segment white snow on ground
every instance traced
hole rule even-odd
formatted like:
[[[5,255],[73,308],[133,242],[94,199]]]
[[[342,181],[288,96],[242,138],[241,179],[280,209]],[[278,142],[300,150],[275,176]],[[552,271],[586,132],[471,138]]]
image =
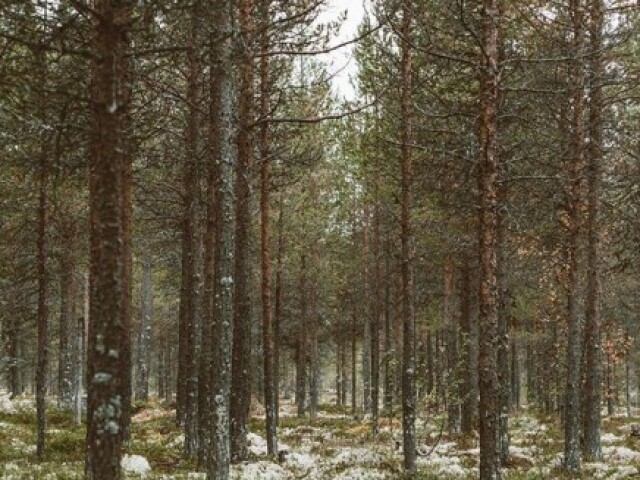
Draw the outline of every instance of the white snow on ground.
[[[233,466],[231,476],[232,480],[287,480],[292,478],[291,474],[279,465],[271,462],[262,461],[255,463],[247,463]]]
[[[0,394],[0,412],[9,413],[15,413],[16,409],[12,401],[7,394]]]
[[[379,470],[363,469],[359,467],[354,467],[346,470],[340,473],[334,477],[334,480],[385,480],[390,478],[389,473]]]
[[[340,451],[337,456],[330,460],[330,463],[337,466],[340,465],[369,465],[367,466],[379,465],[382,461],[381,455],[369,448],[345,448]]]
[[[184,434],[179,434],[170,442],[166,445],[170,448],[176,449],[180,449],[184,446],[185,438]]]
[[[584,472],[590,476],[589,478],[612,480],[618,480],[633,477],[638,475],[638,471],[637,468],[627,465],[619,466],[602,463],[586,463],[583,467]]]
[[[268,448],[266,439],[261,436],[251,432],[249,432],[247,436],[248,448],[251,453],[257,456],[266,456],[268,453]],[[289,447],[282,442],[278,442],[278,450],[285,450],[289,451]],[[181,440],[184,441],[184,436]]]
[[[151,467],[147,459],[139,455],[125,455],[121,461],[121,465],[124,471],[130,473],[141,475],[145,475],[151,472]]]
[[[288,454],[286,458],[286,464],[297,470],[306,470],[310,471],[315,467],[318,460],[318,457],[305,453],[298,453],[294,452]]]
[[[601,443],[606,444],[618,443],[624,440],[623,438],[612,433],[606,433],[601,436]]]
[[[617,446],[606,446],[602,448],[602,452],[605,459],[611,461],[615,461],[627,463],[635,461],[640,461],[640,452],[631,449],[627,447]]]

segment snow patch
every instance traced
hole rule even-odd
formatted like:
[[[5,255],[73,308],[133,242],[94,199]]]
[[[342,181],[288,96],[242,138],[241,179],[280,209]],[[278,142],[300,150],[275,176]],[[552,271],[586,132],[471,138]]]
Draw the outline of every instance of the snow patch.
[[[623,441],[623,438],[616,435],[612,433],[606,433],[601,436],[601,442],[605,444],[609,444],[616,443]]]
[[[262,461],[255,463],[250,463],[233,466],[231,476],[232,480],[283,480],[292,478],[290,474],[279,465],[274,463]]]
[[[640,452],[631,449],[626,447],[617,446],[615,447],[603,447],[602,449],[603,455],[606,459],[623,462],[627,463],[633,461],[640,461]]]
[[[125,455],[121,461],[121,465],[123,469],[127,472],[140,475],[145,475],[151,472],[151,467],[147,459],[139,455]]]

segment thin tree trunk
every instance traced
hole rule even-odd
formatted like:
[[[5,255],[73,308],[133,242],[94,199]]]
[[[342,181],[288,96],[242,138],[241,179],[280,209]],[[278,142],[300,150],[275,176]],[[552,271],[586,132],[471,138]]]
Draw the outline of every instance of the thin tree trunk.
[[[240,33],[240,54],[239,99],[238,110],[239,126],[237,138],[238,158],[236,173],[236,229],[234,313],[234,323],[231,404],[231,461],[236,462],[245,460],[248,452],[247,447],[248,420],[251,396],[251,350],[252,344],[250,282],[251,201],[250,180],[253,151],[252,139],[254,74],[253,59],[253,0],[240,0],[238,5]]]
[[[136,390],[135,394],[136,400],[145,402],[148,401],[150,352],[151,334],[151,327],[153,316],[153,281],[152,277],[153,271],[152,262],[148,252],[144,252],[142,262],[143,269],[142,274],[141,317],[138,335],[137,349],[138,353],[136,369]]]
[[[394,370],[392,366],[392,357],[394,354],[392,337],[391,292],[392,279],[390,279],[391,271],[391,267],[390,263],[391,259],[391,243],[388,238],[385,243],[385,254],[386,264],[385,268],[384,301],[384,409],[386,417],[392,417],[393,411]]]
[[[262,303],[263,353],[264,387],[265,411],[266,409],[265,425],[268,455],[274,457],[277,453],[277,403],[278,387],[277,382],[278,376],[276,372],[277,365],[274,361],[274,340],[271,285],[271,253],[270,244],[271,240],[270,231],[270,170],[269,123],[263,122],[260,129],[261,192],[260,208],[261,214],[261,255],[262,277],[261,291]],[[260,116],[265,119],[270,113],[270,85],[269,58],[267,54],[269,50],[268,24],[270,17],[270,0],[261,0],[260,4],[262,20],[260,35],[260,50],[262,54],[260,61]]]
[[[38,186],[39,192],[38,211],[37,256],[38,297],[37,314],[37,348],[36,395],[37,423],[37,455],[39,459],[43,458],[45,450],[46,414],[47,374],[49,363],[48,315],[49,282],[47,270],[48,246],[47,236],[48,224],[48,197],[47,193],[48,171],[48,163],[43,138],[41,147]],[[44,71],[44,60],[41,60],[42,66]]]
[[[197,428],[198,412],[198,384],[199,376],[196,349],[198,334],[197,316],[198,312],[198,274],[199,260],[205,261],[199,253],[198,230],[198,202],[197,195],[199,187],[198,176],[198,154],[199,132],[198,125],[200,118],[199,102],[200,68],[198,45],[198,34],[200,27],[200,16],[202,12],[200,2],[196,1],[190,8],[189,23],[189,44],[187,54],[188,69],[187,76],[187,96],[188,114],[185,137],[186,154],[183,169],[183,196],[184,200],[182,242],[182,271],[179,342],[178,367],[179,372],[177,385],[179,389],[177,401],[177,421],[184,426],[185,437],[184,452],[186,456],[192,456],[196,454],[198,442]],[[201,311],[203,316],[210,312],[202,299]],[[202,322],[206,324],[208,319],[203,318]]]
[[[480,148],[481,152],[479,173],[480,201],[480,258],[481,276],[479,294],[480,315],[479,320],[480,337],[479,370],[480,402],[480,479],[485,480],[501,479],[499,447],[500,388],[498,374],[498,312],[499,304],[498,265],[498,226],[499,174],[500,170],[497,141],[498,91],[499,74],[498,69],[499,33],[498,0],[483,0],[482,23],[482,42],[483,50],[480,80]]]
[[[308,313],[307,308],[307,271],[306,256],[303,252],[301,256],[299,297],[300,295],[300,316],[298,326],[296,352],[296,383],[295,400],[297,407],[297,413],[299,417],[304,417],[306,410],[307,363],[307,349],[308,345],[307,338],[307,317]]]
[[[283,270],[283,259],[285,246],[284,223],[284,203],[282,195],[280,197],[280,205],[278,217],[278,244],[276,258],[275,297],[275,312],[273,326],[273,334],[274,338],[273,347],[273,360],[274,368],[273,368],[275,391],[275,402],[276,426],[279,421],[279,399],[280,373],[279,369],[280,363],[280,326],[283,320],[284,307]],[[281,377],[286,381],[288,376],[284,375]]]
[[[590,0],[590,52],[589,56],[590,68],[589,128],[588,175],[587,263],[587,280],[585,334],[585,378],[582,397],[583,443],[585,459],[598,460],[603,455],[600,442],[601,410],[602,356],[600,306],[600,227],[599,223],[600,167],[602,161],[603,133],[602,111],[604,107],[602,87],[603,77],[602,37],[603,23],[603,0]]]
[[[447,372],[448,400],[448,421],[447,425],[449,434],[454,435],[460,433],[460,395],[459,388],[460,382],[458,376],[459,371],[458,342],[458,324],[454,310],[455,308],[454,287],[455,272],[453,262],[450,256],[446,258],[444,268],[444,292],[443,321],[446,331]]]
[[[74,386],[75,377],[74,369],[77,364],[74,360],[75,338],[73,334],[76,321],[76,295],[77,291],[76,270],[76,259],[75,255],[77,236],[75,221],[71,216],[71,212],[65,212],[67,217],[61,220],[61,235],[63,243],[60,259],[60,308],[58,372],[58,407],[65,410],[71,410],[73,406]]]
[[[415,375],[416,366],[415,355],[415,326],[413,298],[413,278],[412,265],[413,247],[411,210],[413,201],[412,194],[412,183],[413,177],[411,145],[412,141],[412,59],[410,38],[412,21],[411,6],[408,0],[402,0],[402,26],[401,83],[402,87],[401,104],[401,213],[400,228],[402,289],[401,294],[403,335],[402,376],[402,409],[404,469],[409,472],[416,472],[416,442],[415,419],[416,404]]]
[[[564,412],[564,431],[565,435],[564,458],[564,467],[570,471],[577,471],[580,467],[580,394],[581,364],[581,324],[578,307],[578,297],[580,288],[579,265],[578,254],[582,221],[583,199],[584,150],[583,146],[584,140],[583,124],[584,96],[583,47],[584,37],[582,0],[570,0],[570,14],[572,19],[573,33],[572,45],[574,58],[572,58],[570,68],[570,87],[572,94],[572,132],[570,145],[571,159],[570,171],[568,235],[567,242],[567,286],[568,290],[567,313],[568,331],[566,361],[566,380]]]
[[[462,368],[460,382],[461,416],[461,432],[465,435],[469,435],[473,432],[474,414],[474,394],[473,383],[474,379],[473,375],[472,355],[471,306],[471,274],[468,255],[465,255],[463,263],[460,296],[460,326],[462,343],[461,344],[461,354],[460,363]]]
[[[351,328],[351,404],[352,416],[355,417],[357,410],[357,312],[354,300],[353,305]]]

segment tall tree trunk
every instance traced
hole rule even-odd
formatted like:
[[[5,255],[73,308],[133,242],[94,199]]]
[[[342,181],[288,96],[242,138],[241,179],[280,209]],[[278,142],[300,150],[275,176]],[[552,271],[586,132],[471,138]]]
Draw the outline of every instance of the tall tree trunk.
[[[602,87],[603,71],[602,37],[604,9],[603,0],[590,0],[590,20],[589,24],[590,44],[589,59],[590,67],[589,130],[588,167],[587,176],[588,180],[587,257],[587,279],[585,337],[585,379],[582,398],[583,439],[584,455],[588,460],[598,460],[602,454],[600,441],[601,411],[602,355],[600,305],[600,227],[599,222],[600,172],[602,160],[603,132],[602,111],[604,107]]]
[[[197,236],[198,224],[198,200],[197,195],[200,184],[198,180],[199,104],[200,66],[198,49],[199,45],[198,36],[200,26],[201,4],[196,0],[190,8],[189,41],[187,56],[188,67],[187,80],[187,93],[188,115],[186,129],[186,155],[183,167],[183,195],[184,201],[182,243],[182,269],[180,325],[178,346],[183,349],[179,354],[178,366],[179,372],[177,385],[180,389],[177,404],[177,419],[184,427],[185,437],[184,450],[185,456],[193,456],[197,452],[198,386],[199,375],[196,348],[198,336],[197,316],[198,312],[198,276],[199,260],[205,261],[199,253],[200,247]],[[204,303],[211,300],[203,298],[201,312],[204,315],[211,312]],[[202,323],[207,323],[208,319],[203,317]]]
[[[583,122],[584,98],[583,44],[584,40],[583,15],[583,0],[570,0],[570,9],[573,31],[572,45],[573,57],[570,61],[570,82],[572,110],[572,128],[570,145],[571,159],[570,169],[569,204],[567,250],[567,286],[568,290],[567,313],[568,331],[566,361],[566,380],[564,412],[564,431],[565,435],[564,458],[564,467],[570,471],[577,471],[580,467],[580,431],[581,323],[579,315],[578,300],[580,287],[579,264],[578,260],[583,206],[584,142]]]
[[[73,406],[74,386],[74,365],[78,365],[74,360],[75,340],[76,306],[77,283],[76,278],[76,262],[77,234],[75,220],[71,216],[71,212],[65,212],[66,218],[61,219],[61,226],[62,250],[60,254],[60,308],[58,372],[58,407],[65,410],[71,410]]]
[[[497,347],[499,339],[498,322],[499,295],[498,274],[499,196],[500,168],[498,156],[497,133],[499,69],[498,63],[499,37],[498,0],[483,0],[482,23],[482,44],[483,50],[480,77],[480,166],[479,170],[480,204],[480,260],[481,274],[479,294],[480,315],[479,320],[480,335],[479,372],[480,400],[479,412],[480,416],[480,479],[485,480],[501,479],[499,449],[500,388],[498,374],[498,356]]]
[[[296,384],[295,399],[298,417],[304,417],[306,410],[307,365],[307,350],[308,346],[307,335],[307,318],[308,314],[307,307],[307,266],[306,253],[301,255],[299,296],[300,300],[300,316],[298,322],[298,327],[296,349]]]
[[[185,137],[185,155],[182,173],[182,193],[183,201],[182,224],[182,263],[179,316],[178,369],[176,418],[179,425],[186,426],[186,417],[195,414],[197,393],[196,364],[194,349],[196,337],[196,239],[197,207],[196,194],[198,182],[197,178],[198,166],[197,156],[199,111],[198,106],[199,65],[197,47],[197,35],[200,10],[197,2],[190,8],[190,33],[188,50],[187,97],[188,110]],[[190,456],[192,445],[185,445],[185,453]]]
[[[214,14],[213,31],[217,36],[212,45],[212,56],[218,82],[213,101],[218,108],[218,114],[213,117],[215,124],[212,128],[218,133],[216,147],[213,153],[218,162],[219,178],[217,189],[217,215],[214,267],[214,322],[212,330],[213,376],[211,399],[212,424],[211,453],[207,470],[210,480],[229,480],[230,451],[229,408],[232,380],[232,355],[234,315],[234,259],[235,249],[234,226],[234,177],[238,157],[236,147],[236,127],[234,123],[236,98],[232,59],[236,37],[236,27],[234,21],[235,2],[231,0],[212,1],[211,7]]]
[[[42,460],[45,450],[46,414],[47,374],[49,365],[48,314],[49,281],[47,270],[48,246],[47,236],[48,224],[48,196],[47,192],[48,174],[48,167],[47,154],[45,150],[44,138],[42,138],[39,167],[38,184],[39,195],[38,206],[37,255],[38,298],[37,307],[37,345],[38,349],[37,358],[36,381],[37,436],[37,457]],[[39,100],[42,115],[44,115],[44,106],[42,100]],[[44,62],[43,58],[40,62],[44,72]],[[40,92],[39,97],[44,94]]]
[[[130,430],[132,395],[132,345],[131,341],[132,321],[133,256],[132,244],[133,212],[132,148],[131,141],[125,140],[125,146],[122,151],[121,182],[122,192],[121,209],[122,227],[121,231],[122,253],[122,286],[121,323],[121,333],[122,381],[124,386],[122,398],[122,420],[121,425],[123,441],[126,445],[130,439]],[[125,129],[131,126],[131,116],[126,115],[124,121]]]
[[[274,457],[277,453],[277,400],[278,390],[276,369],[278,364],[274,362],[274,339],[272,305],[271,269],[270,195],[271,186],[270,173],[270,150],[269,125],[266,121],[260,127],[261,194],[260,208],[261,214],[261,256],[262,278],[261,288],[262,308],[264,390],[265,408],[266,412],[265,425],[268,455]],[[260,32],[260,50],[262,55],[260,59],[260,116],[264,119],[270,114],[270,85],[269,58],[267,54],[269,50],[269,38],[270,0],[260,0],[262,22]]]
[[[145,251],[143,254],[142,265],[143,269],[142,274],[141,299],[141,316],[138,334],[137,343],[136,385],[135,396],[137,400],[145,402],[148,401],[150,352],[151,334],[151,329],[153,314],[153,268],[151,259],[149,253]]]
[[[245,461],[247,454],[247,446],[248,420],[251,396],[251,350],[252,344],[250,282],[251,199],[250,180],[253,151],[252,139],[254,75],[253,58],[253,0],[240,0],[238,7],[239,12],[240,38],[240,51],[239,102],[238,109],[239,127],[237,139],[238,157],[236,172],[236,227],[234,321],[232,379],[231,404],[231,458],[233,462]]]
[[[443,322],[446,332],[447,371],[448,413],[448,430],[450,435],[454,435],[460,432],[460,395],[459,388],[460,382],[458,376],[459,371],[458,342],[458,324],[454,310],[455,308],[455,272],[453,262],[450,256],[446,258],[444,268],[444,291]]]
[[[472,339],[471,322],[471,269],[469,263],[469,255],[464,255],[463,263],[460,296],[460,310],[461,352],[460,360],[461,368],[460,388],[461,412],[461,432],[465,435],[470,435],[473,431],[475,403],[473,397],[475,393],[473,387],[474,375],[473,377],[472,347],[471,343]]]
[[[393,413],[394,370],[392,364],[392,357],[394,354],[392,336],[392,320],[391,309],[392,311],[391,288],[392,283],[391,276],[391,241],[387,238],[385,242],[385,264],[384,301],[384,408],[385,416],[390,417]]]
[[[354,299],[353,306],[351,328],[351,400],[351,414],[355,417],[357,410],[357,338],[357,317],[356,304]]]
[[[91,258],[90,324],[89,329],[88,407],[86,465],[86,477],[92,480],[117,480],[121,478],[120,458],[126,420],[125,416],[129,377],[123,369],[129,367],[124,337],[128,334],[127,325],[123,325],[123,306],[125,302],[124,281],[123,213],[129,207],[123,203],[123,171],[125,144],[123,128],[129,105],[128,70],[125,54],[128,46],[128,33],[132,6],[130,2],[98,0],[93,7],[96,13],[95,46],[92,80],[92,122],[90,156]]]
[[[400,228],[402,289],[401,294],[403,335],[402,362],[402,410],[404,469],[409,472],[416,472],[416,440],[415,421],[416,401],[415,378],[416,365],[415,356],[415,326],[413,298],[413,273],[412,269],[413,243],[411,210],[413,201],[412,194],[413,173],[411,144],[413,140],[412,131],[412,65],[411,42],[412,6],[408,0],[402,0],[402,18],[401,91],[401,211]]]
[[[283,266],[283,259],[285,246],[284,225],[284,202],[281,194],[279,201],[280,205],[278,217],[278,244],[276,258],[275,297],[275,309],[273,323],[273,334],[274,338],[273,347],[273,370],[275,390],[275,403],[276,425],[279,421],[279,401],[280,371],[280,325],[282,324],[284,311]],[[286,381],[287,377],[283,374],[282,378]]]

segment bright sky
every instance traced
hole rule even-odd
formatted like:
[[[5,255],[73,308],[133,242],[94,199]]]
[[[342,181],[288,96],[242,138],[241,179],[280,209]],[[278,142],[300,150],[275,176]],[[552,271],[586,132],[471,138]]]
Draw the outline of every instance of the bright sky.
[[[357,95],[351,83],[351,79],[357,72],[357,64],[352,54],[354,46],[350,45],[337,50],[326,56],[323,60],[328,64],[329,72],[336,75],[333,81],[333,88],[335,93],[340,97],[350,100],[354,100]],[[357,29],[364,16],[365,11],[364,2],[367,0],[328,0],[328,7],[325,13],[321,17],[321,21],[330,21],[336,19],[343,11],[347,10],[347,18],[340,29],[339,36],[332,43],[336,44],[344,42],[354,38],[357,34]]]

